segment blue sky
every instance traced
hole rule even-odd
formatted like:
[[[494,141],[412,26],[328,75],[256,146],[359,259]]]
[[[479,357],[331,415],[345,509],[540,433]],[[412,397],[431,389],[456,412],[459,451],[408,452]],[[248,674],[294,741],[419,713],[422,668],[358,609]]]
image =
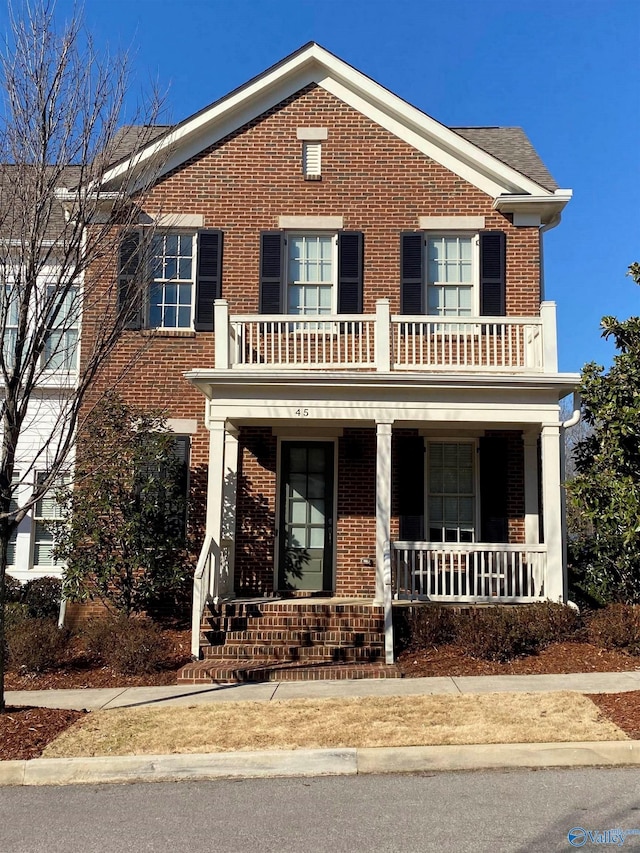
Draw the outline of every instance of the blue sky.
[[[640,290],[624,274],[629,263],[640,258],[640,148],[640,0],[369,0],[85,0],[85,22],[99,45],[132,49],[135,89],[153,79],[165,90],[171,119],[179,120],[225,94],[312,39],[435,118],[448,125],[522,125],[561,187],[575,190],[559,227],[547,234],[545,246],[546,294],[558,302],[560,370],[578,371],[589,359],[608,364],[614,350],[600,338],[599,319],[607,313],[622,317],[640,313]],[[57,0],[58,15],[65,16],[73,6],[68,0]],[[0,29],[5,29],[6,13],[1,12]]]

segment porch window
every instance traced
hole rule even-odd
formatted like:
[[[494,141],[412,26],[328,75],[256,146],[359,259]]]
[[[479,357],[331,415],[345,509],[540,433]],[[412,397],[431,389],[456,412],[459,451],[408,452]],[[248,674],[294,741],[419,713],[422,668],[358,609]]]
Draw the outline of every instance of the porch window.
[[[475,538],[475,505],[474,444],[470,442],[428,442],[428,487],[427,505],[429,542],[473,542]]]
[[[194,256],[195,238],[193,234],[177,233],[154,235],[151,248],[152,280],[149,296],[149,324],[151,328],[174,329],[188,329],[192,327],[194,289]]]
[[[61,519],[61,507],[57,499],[56,491],[70,484],[70,475],[61,475],[55,484],[48,489],[35,505],[34,526],[33,566],[58,566],[53,556],[54,536],[49,524]],[[47,477],[46,472],[38,472],[37,477],[40,483]]]
[[[77,366],[79,303],[78,288],[74,286],[69,288],[64,294],[57,295],[58,286],[50,285],[47,289],[47,301],[50,307],[52,317],[43,352],[43,369],[50,370],[74,371]]]
[[[328,315],[334,314],[336,258],[336,235],[323,234],[292,234],[287,237],[287,273],[288,313],[307,316]]]
[[[474,259],[477,240],[476,236],[449,235],[429,236],[427,243],[427,308],[429,314],[444,316],[471,316],[478,313],[475,307],[477,288],[477,265]]]

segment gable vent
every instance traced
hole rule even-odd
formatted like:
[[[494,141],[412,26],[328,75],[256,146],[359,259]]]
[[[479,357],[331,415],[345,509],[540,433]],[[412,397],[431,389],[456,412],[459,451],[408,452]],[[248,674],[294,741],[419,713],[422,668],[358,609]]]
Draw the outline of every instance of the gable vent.
[[[303,173],[305,178],[317,179],[321,177],[321,141],[304,141],[302,153],[303,161]]]

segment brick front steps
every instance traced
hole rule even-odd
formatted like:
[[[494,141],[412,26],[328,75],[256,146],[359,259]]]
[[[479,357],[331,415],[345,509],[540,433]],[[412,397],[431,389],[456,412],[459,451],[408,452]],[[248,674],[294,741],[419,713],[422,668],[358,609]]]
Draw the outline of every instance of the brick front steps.
[[[243,682],[377,678],[399,677],[396,666],[384,664],[384,618],[382,608],[364,601],[299,598],[283,600],[270,598],[234,600],[209,609],[205,614],[201,626],[201,660],[185,665],[178,674],[178,683],[203,684],[221,682]]]

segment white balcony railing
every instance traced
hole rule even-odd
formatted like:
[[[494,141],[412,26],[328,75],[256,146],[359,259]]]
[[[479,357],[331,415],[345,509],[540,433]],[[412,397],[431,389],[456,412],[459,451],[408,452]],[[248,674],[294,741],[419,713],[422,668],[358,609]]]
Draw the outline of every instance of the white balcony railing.
[[[338,315],[315,317],[292,315],[229,315],[226,300],[217,300],[215,304],[216,351],[215,368],[288,369],[338,369],[390,371],[440,371],[557,373],[557,363],[555,304],[547,302],[541,304],[540,317],[501,317],[449,318],[418,316],[391,316],[387,298],[376,302],[376,315]]]
[[[503,601],[528,602],[546,599],[548,594],[546,574],[547,558],[545,545],[523,545],[476,543],[449,543],[393,542],[392,547],[392,586],[394,598],[421,601],[480,602]]]

